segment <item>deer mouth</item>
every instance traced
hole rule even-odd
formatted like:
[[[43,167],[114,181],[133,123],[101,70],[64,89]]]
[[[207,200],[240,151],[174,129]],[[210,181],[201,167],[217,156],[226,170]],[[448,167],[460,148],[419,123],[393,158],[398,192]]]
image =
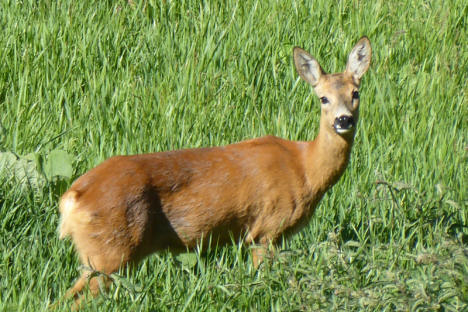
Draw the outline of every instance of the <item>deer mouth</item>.
[[[341,116],[336,118],[333,127],[334,128],[336,133],[341,134],[347,133],[351,131],[355,128],[355,122],[352,116]]]

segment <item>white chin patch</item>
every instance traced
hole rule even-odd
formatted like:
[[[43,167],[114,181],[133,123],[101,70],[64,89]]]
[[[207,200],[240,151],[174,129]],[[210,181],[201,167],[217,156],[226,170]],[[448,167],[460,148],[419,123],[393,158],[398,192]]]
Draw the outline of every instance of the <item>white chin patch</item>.
[[[334,127],[336,133],[341,134],[343,134],[351,132],[353,128],[349,128],[347,129]]]

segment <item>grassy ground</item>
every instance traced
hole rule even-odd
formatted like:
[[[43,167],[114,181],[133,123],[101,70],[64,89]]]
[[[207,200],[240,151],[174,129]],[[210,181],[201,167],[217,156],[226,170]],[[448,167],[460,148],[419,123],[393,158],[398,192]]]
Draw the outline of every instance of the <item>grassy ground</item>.
[[[88,304],[89,311],[228,311],[233,310],[272,311],[331,310],[461,311],[468,309],[468,233],[467,184],[468,126],[467,85],[468,73],[467,26],[468,7],[466,1],[251,1],[134,1],[134,7],[123,1],[1,1],[0,10],[0,151],[46,160],[54,149],[64,150],[72,157],[73,179],[49,181],[32,186],[4,169],[0,176],[0,311],[41,311],[62,295],[78,275],[78,262],[69,241],[59,241],[55,232],[58,224],[57,199],[74,179],[111,155],[141,153],[189,147],[220,145],[269,134],[295,140],[313,139],[318,129],[319,103],[311,89],[296,76],[292,60],[292,46],[299,45],[310,51],[327,71],[343,71],[348,52],[359,37],[366,34],[373,44],[373,61],[361,87],[361,118],[349,168],[336,186],[325,196],[309,226],[282,246],[281,252],[257,271],[253,269],[247,248],[230,246],[177,259],[166,253],[152,255],[136,271],[119,273],[110,292]],[[68,302],[56,310],[69,311]]]

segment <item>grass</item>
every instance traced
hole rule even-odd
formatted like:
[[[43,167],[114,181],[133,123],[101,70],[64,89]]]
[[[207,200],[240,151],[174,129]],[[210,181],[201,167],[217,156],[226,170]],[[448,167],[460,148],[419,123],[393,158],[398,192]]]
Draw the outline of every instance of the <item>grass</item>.
[[[85,306],[89,311],[227,311],[234,310],[273,311],[330,310],[353,311],[460,311],[468,309],[468,229],[467,186],[468,107],[466,98],[468,74],[467,26],[468,7],[465,1],[252,1],[135,1],[133,6],[124,1],[1,1],[0,10],[0,150],[22,155],[33,154],[45,158],[55,149],[65,150],[73,157],[73,179],[112,155],[151,152],[182,148],[221,145],[270,134],[294,140],[313,139],[318,131],[319,103],[309,86],[300,81],[292,65],[292,46],[299,45],[310,51],[328,72],[343,71],[349,51],[360,36],[367,35],[373,44],[373,62],[361,86],[361,115],[351,162],[340,182],[325,196],[309,226],[282,246],[280,252],[257,271],[252,268],[250,256],[246,247],[234,245],[195,254],[196,264],[181,263],[169,253],[156,254],[146,259],[136,271],[120,271],[110,292]],[[69,241],[59,241],[56,232],[58,221],[57,200],[74,179],[47,182],[36,190],[3,170],[0,179],[0,311],[43,311],[66,291],[78,274],[79,264]],[[57,311],[69,311],[69,303],[57,306]]]

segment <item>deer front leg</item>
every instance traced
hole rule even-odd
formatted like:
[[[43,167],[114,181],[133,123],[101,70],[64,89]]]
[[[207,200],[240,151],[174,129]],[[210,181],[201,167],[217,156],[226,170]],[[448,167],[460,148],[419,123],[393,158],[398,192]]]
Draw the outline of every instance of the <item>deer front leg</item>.
[[[274,258],[275,252],[275,245],[273,242],[274,240],[270,238],[263,238],[259,240],[259,244],[253,244],[251,247],[252,261],[255,268],[259,268],[258,267],[262,262],[264,262],[265,258],[270,258],[270,259]]]
[[[260,246],[255,246],[251,247],[252,261],[255,269],[257,269],[259,267],[260,263],[262,263],[265,257],[267,246],[259,245]]]

